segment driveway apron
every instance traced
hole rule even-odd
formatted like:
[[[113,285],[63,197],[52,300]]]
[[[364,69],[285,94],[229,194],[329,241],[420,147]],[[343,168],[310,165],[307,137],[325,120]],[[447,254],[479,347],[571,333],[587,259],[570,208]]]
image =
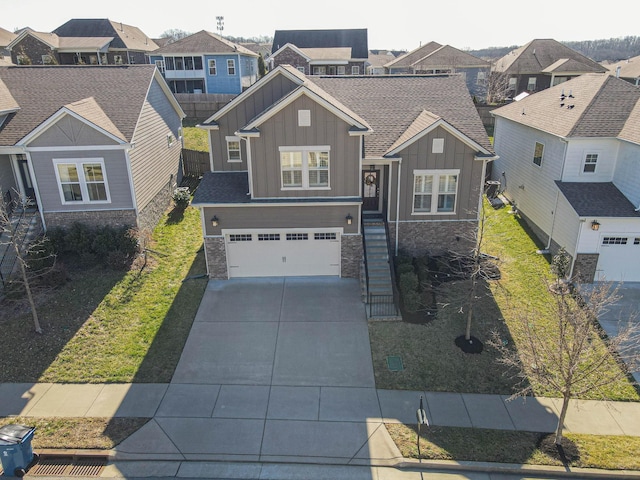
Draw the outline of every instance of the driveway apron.
[[[145,453],[149,436],[163,446],[153,446],[171,457],[223,460],[336,462],[346,464],[367,464],[374,460],[392,460],[400,456],[384,427],[375,385],[365,308],[360,297],[360,286],[358,280],[324,277],[236,279],[209,282],[174,376],[153,420],[119,446],[118,451],[123,454]]]

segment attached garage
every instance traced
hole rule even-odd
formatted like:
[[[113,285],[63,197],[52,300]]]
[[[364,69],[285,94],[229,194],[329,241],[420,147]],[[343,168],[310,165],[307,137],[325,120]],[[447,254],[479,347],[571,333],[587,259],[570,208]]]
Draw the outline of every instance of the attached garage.
[[[341,229],[262,229],[253,231],[241,230],[223,230],[229,278],[280,276],[341,276]]]
[[[611,234],[601,236],[597,269],[597,280],[632,282],[640,281],[640,233],[636,234],[630,234],[626,233],[617,235]]]

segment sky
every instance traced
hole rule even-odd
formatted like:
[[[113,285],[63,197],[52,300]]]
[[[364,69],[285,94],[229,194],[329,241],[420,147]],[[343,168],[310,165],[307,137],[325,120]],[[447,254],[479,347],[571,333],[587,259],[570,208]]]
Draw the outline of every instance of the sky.
[[[367,28],[369,49],[412,50],[431,41],[461,49],[477,50],[489,47],[521,46],[534,39],[551,38],[560,41],[596,40],[640,35],[640,4],[629,0],[615,0],[589,5],[583,0],[541,0],[534,2],[459,0],[398,0],[393,2],[350,0],[277,0],[273,1],[257,0],[192,0],[181,2],[161,0],[150,2],[135,0],[90,1],[84,0],[0,0],[0,27],[10,31],[27,26],[37,31],[50,32],[72,18],[105,18],[138,27],[151,38],[156,38],[169,29],[178,29],[193,33],[203,30],[217,33],[216,16],[224,17],[223,34],[237,37],[272,36],[276,30]]]

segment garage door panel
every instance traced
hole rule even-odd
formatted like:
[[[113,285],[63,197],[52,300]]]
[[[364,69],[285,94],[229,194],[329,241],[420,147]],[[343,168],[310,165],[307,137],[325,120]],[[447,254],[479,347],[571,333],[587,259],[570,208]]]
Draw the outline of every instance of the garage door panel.
[[[306,232],[281,230],[235,234],[231,233],[225,235],[229,277],[299,276],[310,276],[314,275],[339,276],[341,271],[341,250],[340,233],[328,231],[318,232]]]
[[[620,281],[633,282],[640,281],[640,233],[638,234],[621,234],[615,235],[609,234],[605,235],[601,238],[596,280]]]

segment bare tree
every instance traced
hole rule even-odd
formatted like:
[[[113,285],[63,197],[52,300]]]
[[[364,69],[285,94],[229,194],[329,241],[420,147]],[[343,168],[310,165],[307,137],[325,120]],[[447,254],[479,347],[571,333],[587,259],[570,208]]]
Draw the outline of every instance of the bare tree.
[[[640,366],[640,326],[633,322],[635,316],[630,313],[619,326],[618,334],[614,336],[603,335],[597,319],[610,305],[619,300],[618,288],[605,283],[594,285],[583,301],[561,291],[559,295],[555,295],[549,322],[540,322],[525,313],[515,319],[517,328],[523,340],[517,344],[517,350],[502,343],[502,339],[496,334],[490,344],[502,353],[499,362],[514,369],[520,379],[519,390],[511,397],[524,396],[533,393],[534,383],[546,385],[562,397],[562,406],[555,433],[555,444],[560,446],[563,438],[564,424],[570,399],[582,396],[588,392],[598,394],[607,399],[604,388],[625,378]],[[616,364],[615,359],[620,357],[625,360]]]
[[[42,333],[32,287],[34,279],[43,275],[52,269],[55,262],[55,256],[46,246],[46,240],[41,236],[30,239],[29,222],[22,221],[19,215],[13,216],[11,212],[26,212],[26,198],[21,201],[15,201],[10,206],[0,199],[0,266],[3,260],[10,259],[8,275],[12,276],[17,266],[17,273],[14,283],[22,284],[28,301],[36,333]]]
[[[170,39],[168,43],[173,43],[177,41],[187,37],[191,35],[191,33],[180,29],[170,29],[163,32],[160,36],[160,38],[166,38]]]
[[[487,103],[492,104],[505,102],[509,98],[511,91],[509,85],[509,81],[510,75],[504,72],[492,70],[489,74],[486,86],[487,100],[486,98]]]

